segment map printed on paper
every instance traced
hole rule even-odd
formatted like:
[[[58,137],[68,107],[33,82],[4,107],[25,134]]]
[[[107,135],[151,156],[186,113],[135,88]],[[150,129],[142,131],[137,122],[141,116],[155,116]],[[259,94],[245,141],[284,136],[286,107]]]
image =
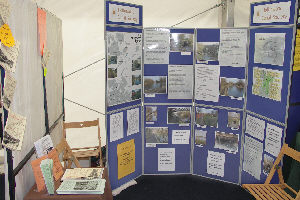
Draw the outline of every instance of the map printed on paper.
[[[141,76],[142,72],[141,68],[142,62],[142,34],[140,33],[111,32],[107,32],[107,92],[108,106],[110,106],[124,103],[139,99],[141,98]]]

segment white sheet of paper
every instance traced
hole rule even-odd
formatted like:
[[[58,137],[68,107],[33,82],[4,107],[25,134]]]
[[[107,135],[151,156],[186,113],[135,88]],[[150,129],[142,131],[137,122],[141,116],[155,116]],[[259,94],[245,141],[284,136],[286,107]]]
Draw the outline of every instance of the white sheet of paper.
[[[54,147],[53,148],[53,143],[51,138],[50,135],[49,135],[42,137],[42,138],[35,142],[34,143],[34,144],[38,158],[39,158],[43,156],[48,154]]]
[[[175,148],[158,148],[158,171],[175,171]]]
[[[219,101],[219,87],[220,67],[218,66],[209,65],[201,64],[196,64],[195,67],[195,99],[198,100],[208,101],[217,102]]]
[[[283,78],[283,71],[269,69],[258,67],[253,67],[253,77],[252,94],[277,101],[281,101],[282,80]]]
[[[219,58],[219,64],[222,66],[245,67],[247,55],[247,29],[221,29],[220,33],[220,37]]]
[[[223,153],[216,152],[212,151],[208,151],[207,162],[207,173],[213,175],[221,177],[224,177],[224,172],[225,158],[225,154]]]
[[[152,28],[150,29],[144,29],[144,64],[169,64],[169,60],[170,42],[170,31],[169,29],[161,28]]]
[[[172,144],[189,144],[190,136],[190,130],[172,130]]]
[[[256,63],[269,64],[274,65],[283,66],[284,60],[285,41],[285,37],[286,33],[255,33],[255,43],[254,62]]]
[[[261,140],[262,142],[264,139],[265,121],[252,116],[248,114],[247,113],[246,122],[246,130],[245,132],[252,136]]]
[[[121,113],[111,114],[110,117],[110,142],[112,142],[120,139],[124,137],[123,120],[123,112],[119,112]]]
[[[127,121],[128,123],[127,136],[134,134],[139,132],[140,128],[139,130],[139,121],[140,123],[139,116],[139,108],[134,108],[136,109],[127,110]]]
[[[4,138],[2,142],[2,143],[5,147],[10,149],[12,150],[16,150],[20,151],[22,147],[23,140],[26,127],[26,118],[11,111],[8,114],[8,116],[4,132]]]
[[[254,7],[253,19],[253,23],[265,23],[284,22],[289,22],[290,16],[290,11],[291,1],[286,1],[288,2],[271,3],[270,5],[270,3],[263,5],[258,5]]]
[[[112,22],[119,22],[128,23],[139,24],[139,8],[127,6],[110,3],[109,6],[109,21]]]
[[[168,99],[192,99],[193,95],[193,66],[191,65],[169,65],[168,68]]]
[[[260,142],[246,135],[245,138],[244,151],[244,155],[243,170],[245,171],[254,177],[258,180],[260,180],[261,170],[261,165],[263,150],[263,143]]]
[[[20,43],[20,42],[15,39],[15,45],[12,47],[8,47],[4,45],[1,45],[0,52],[0,65],[7,71],[12,72],[14,73],[16,69],[16,65],[19,53]]]
[[[11,10],[11,6],[8,0],[0,0],[0,24],[7,24],[8,23],[8,19],[10,16]],[[2,20],[2,23],[1,22]]]
[[[274,125],[267,123],[266,132],[265,147],[265,151],[271,154],[276,157],[277,157],[281,149],[281,141],[283,133],[283,129]]]
[[[15,78],[13,76],[12,77],[8,71],[5,76],[4,83],[4,89],[3,104],[6,109],[9,109],[13,100],[13,98],[16,86],[17,83]]]

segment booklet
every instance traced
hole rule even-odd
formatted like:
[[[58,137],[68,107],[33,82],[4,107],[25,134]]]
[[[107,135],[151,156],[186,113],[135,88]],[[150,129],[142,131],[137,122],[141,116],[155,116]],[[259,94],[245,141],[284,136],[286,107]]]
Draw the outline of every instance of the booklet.
[[[72,169],[66,169],[66,170],[61,180],[76,180],[85,179],[83,180],[97,179],[102,178],[102,173],[103,175],[104,168],[76,168]]]
[[[106,179],[94,179],[92,180],[66,180],[61,183],[60,187],[56,190],[57,194],[103,194],[104,192]]]

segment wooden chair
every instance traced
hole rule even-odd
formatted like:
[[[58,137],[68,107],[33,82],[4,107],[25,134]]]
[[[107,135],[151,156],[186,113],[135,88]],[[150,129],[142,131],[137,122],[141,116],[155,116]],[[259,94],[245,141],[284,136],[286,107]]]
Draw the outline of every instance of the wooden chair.
[[[63,127],[63,135],[65,139],[66,137],[66,131],[67,129],[80,128],[84,128],[96,126],[98,127],[98,139],[99,145],[97,146],[89,147],[77,148],[73,148],[71,149],[76,157],[80,159],[81,158],[85,158],[94,156],[96,157],[100,157],[100,167],[102,167],[102,159],[101,144],[100,127],[99,122],[99,118],[96,120],[92,121],[74,122],[67,122],[69,123],[64,122]]]
[[[249,191],[256,199],[263,200],[296,200],[300,200],[300,191],[296,191],[285,183],[282,174],[282,169],[279,165],[284,155],[286,155],[300,162],[300,152],[297,151],[291,148],[286,144],[284,144],[277,158],[274,163],[272,168],[264,184],[243,184],[242,187]],[[277,170],[280,184],[270,184],[270,182],[276,170]],[[283,190],[286,189],[286,188],[296,195],[296,199],[292,197]]]
[[[72,151],[66,140],[63,138],[60,142],[55,148],[59,156],[60,155],[62,154],[62,158],[64,163],[64,172],[67,169],[71,168],[72,163],[74,163],[77,168],[81,168],[80,164],[78,160]]]

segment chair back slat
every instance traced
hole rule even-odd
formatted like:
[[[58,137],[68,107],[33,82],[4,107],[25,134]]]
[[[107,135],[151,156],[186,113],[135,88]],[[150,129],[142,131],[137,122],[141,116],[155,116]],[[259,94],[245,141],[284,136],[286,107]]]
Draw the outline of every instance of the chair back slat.
[[[64,129],[75,128],[83,128],[95,126],[98,126],[98,120],[93,120],[95,121],[91,121],[75,122],[68,122],[66,123],[65,121],[64,125]]]

